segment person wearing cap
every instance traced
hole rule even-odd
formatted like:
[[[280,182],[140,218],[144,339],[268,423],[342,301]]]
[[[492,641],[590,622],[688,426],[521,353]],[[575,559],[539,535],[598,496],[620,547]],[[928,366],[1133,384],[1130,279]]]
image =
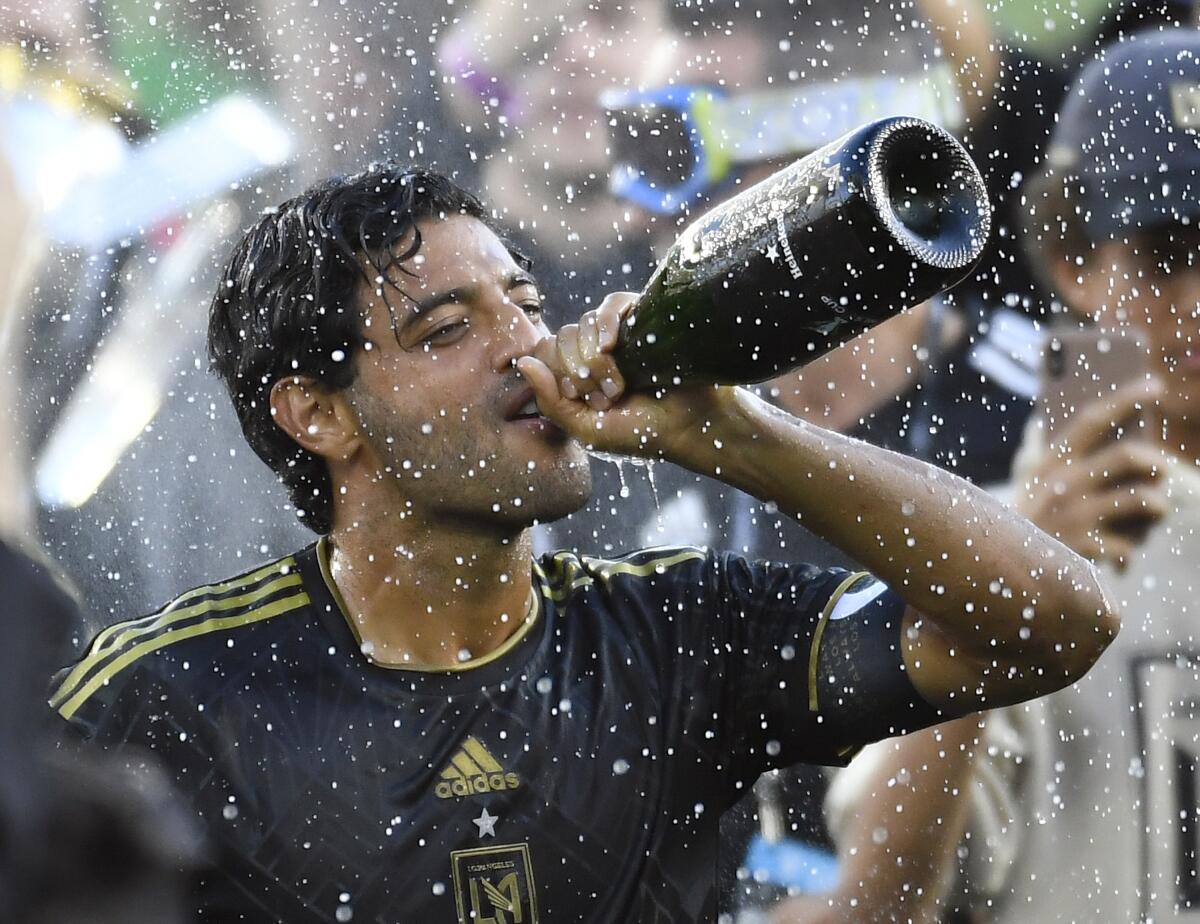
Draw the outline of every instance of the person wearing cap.
[[[1148,375],[1081,410],[1060,441],[1036,426],[1027,433],[1014,481],[1017,508],[1103,567],[1110,593],[1124,605],[1129,628],[1094,675],[1045,703],[1044,712],[1019,710],[1029,731],[1016,831],[1019,840],[1001,919],[1026,921],[1031,907],[1096,921],[1184,920],[1200,912],[1200,885],[1195,778],[1200,725],[1196,702],[1198,637],[1195,616],[1200,528],[1200,128],[1200,32],[1183,29],[1138,34],[1086,69],[1063,107],[1047,153],[1045,172],[1028,183],[1028,247],[1040,255],[1037,265],[1073,320],[1118,331],[1133,326],[1145,333]],[[1114,440],[1115,425],[1142,422],[1133,440]]]
[[[1134,34],[1084,69],[1062,107],[1040,173],[1025,181],[1025,247],[1063,314],[1060,329],[1098,328],[1112,338],[1137,333],[1146,364],[1124,384],[1100,380],[1052,431],[1044,410],[1027,427],[1011,486],[1018,510],[1101,567],[1107,589],[1125,615],[1125,630],[1093,672],[1073,686],[1028,707],[991,714],[970,786],[961,794],[970,829],[960,848],[963,877],[954,899],[972,921],[1171,922],[1200,916],[1200,838],[1196,782],[1200,743],[1200,639],[1196,619],[1200,541],[1200,32],[1178,29]],[[778,922],[894,920],[849,909],[851,898],[871,908],[872,872],[897,865],[896,835],[946,824],[919,799],[904,798],[905,820],[876,835],[881,819],[848,814],[890,785],[905,792],[916,785],[919,767],[906,742],[859,755],[858,779],[831,800],[846,812],[848,839],[839,845],[865,873],[816,916],[799,901],[779,909]]]

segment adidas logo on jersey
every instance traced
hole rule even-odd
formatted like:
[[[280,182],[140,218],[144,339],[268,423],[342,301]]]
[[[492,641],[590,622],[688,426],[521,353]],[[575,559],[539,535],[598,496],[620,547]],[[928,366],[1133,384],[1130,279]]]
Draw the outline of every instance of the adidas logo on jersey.
[[[503,768],[499,763],[475,737],[468,736],[442,773],[434,791],[437,797],[445,799],[518,789],[520,783],[518,775]]]

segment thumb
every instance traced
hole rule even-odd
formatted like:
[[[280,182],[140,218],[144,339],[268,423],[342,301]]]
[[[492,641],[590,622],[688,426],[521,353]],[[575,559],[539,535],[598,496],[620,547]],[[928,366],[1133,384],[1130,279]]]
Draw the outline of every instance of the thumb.
[[[553,372],[542,360],[527,355],[519,358],[516,362],[516,369],[534,390],[536,403],[541,413],[555,422],[560,423],[572,417],[572,402],[561,394]]]

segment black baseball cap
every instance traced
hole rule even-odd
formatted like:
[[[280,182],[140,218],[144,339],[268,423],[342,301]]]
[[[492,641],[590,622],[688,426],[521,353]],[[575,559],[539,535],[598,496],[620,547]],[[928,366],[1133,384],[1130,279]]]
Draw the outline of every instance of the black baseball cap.
[[[1135,33],[1114,44],[1084,69],[1064,102],[1046,154],[1046,167],[1079,191],[1085,235],[1095,241],[1114,238],[1169,223],[1200,224],[1200,31],[1190,27]]]

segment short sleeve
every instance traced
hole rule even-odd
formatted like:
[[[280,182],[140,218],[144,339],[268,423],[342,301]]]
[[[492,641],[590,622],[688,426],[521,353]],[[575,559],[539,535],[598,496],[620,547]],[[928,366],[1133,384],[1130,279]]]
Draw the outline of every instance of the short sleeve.
[[[51,706],[65,725],[61,738],[67,747],[97,748],[117,755],[132,767],[148,761],[159,764],[168,772],[170,783],[197,816],[204,819],[209,862],[200,872],[191,900],[201,922],[241,921],[250,907],[260,914],[253,920],[282,920],[304,924],[323,920],[292,886],[279,880],[260,859],[268,837],[253,799],[254,787],[246,784],[236,756],[240,749],[203,717],[214,710],[202,710],[185,692],[142,664],[134,665],[89,688],[89,674],[77,669],[86,659],[60,672],[52,684]]]
[[[156,684],[138,668],[127,670],[102,683],[89,687],[90,677],[81,672],[81,662],[62,669],[51,680],[49,706],[60,721],[66,722],[67,736],[92,742],[106,748],[132,743],[152,747],[151,741],[130,741],[131,736],[137,738],[140,729],[145,732],[147,723],[142,720],[148,710],[154,710],[155,702],[164,696],[164,691],[156,689]]]
[[[891,588],[867,573],[755,561],[727,554],[710,558],[717,587],[718,623],[725,637],[723,737],[726,758],[744,780],[767,770],[800,762],[843,765],[865,744],[937,722],[936,712],[916,696],[904,672],[899,642],[905,603]]]

